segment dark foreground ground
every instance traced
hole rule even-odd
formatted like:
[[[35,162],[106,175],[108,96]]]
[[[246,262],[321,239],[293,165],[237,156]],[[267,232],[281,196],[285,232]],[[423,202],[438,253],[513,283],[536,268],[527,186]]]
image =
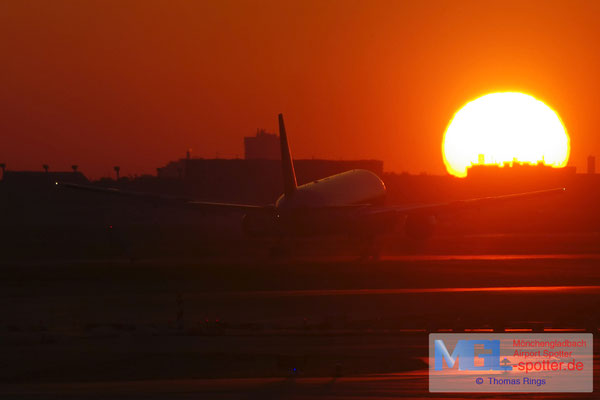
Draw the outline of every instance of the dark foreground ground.
[[[600,333],[600,254],[597,235],[583,235],[467,238],[439,240],[422,252],[395,252],[378,262],[357,262],[351,257],[306,256],[287,260],[231,256],[179,259],[174,258],[91,260],[29,260],[5,262],[0,271],[0,352],[1,398],[257,398],[410,398],[433,397],[504,398],[492,395],[434,395],[429,393],[426,366],[428,332],[509,332],[517,328],[533,332],[576,331]],[[548,395],[536,398],[597,398],[597,393],[582,395]],[[508,398],[533,398],[532,394],[503,395]],[[471,247],[480,251],[459,251]]]

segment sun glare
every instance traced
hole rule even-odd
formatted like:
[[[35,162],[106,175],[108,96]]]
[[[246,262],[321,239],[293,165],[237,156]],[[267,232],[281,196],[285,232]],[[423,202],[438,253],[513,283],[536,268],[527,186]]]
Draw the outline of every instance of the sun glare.
[[[454,115],[445,132],[442,144],[444,162],[449,173],[458,177],[465,177],[469,166],[477,164],[500,165],[506,162],[542,163],[554,167],[563,167],[567,164],[570,149],[569,136],[557,113],[541,101],[529,95],[513,92],[487,94],[466,104]]]

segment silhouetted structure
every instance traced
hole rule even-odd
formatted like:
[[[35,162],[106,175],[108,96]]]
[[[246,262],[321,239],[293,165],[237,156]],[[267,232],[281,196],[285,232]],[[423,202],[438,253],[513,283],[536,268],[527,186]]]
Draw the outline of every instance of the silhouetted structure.
[[[461,215],[449,222],[440,222],[439,232],[501,232],[512,231],[563,232],[596,231],[600,225],[600,174],[576,174],[574,168],[557,169],[541,165],[489,166],[473,166],[465,179],[449,176],[383,173],[383,163],[377,160],[347,161],[319,160],[295,160],[295,166],[299,184],[355,168],[368,169],[381,176],[387,188],[387,204],[399,204],[432,203],[561,187],[567,187],[566,194],[550,199],[507,206]],[[6,171],[0,187],[0,209],[4,210],[3,223],[25,230],[32,226],[45,226],[63,233],[65,226],[93,227],[100,234],[106,225],[149,225],[157,227],[194,226],[211,232],[215,229],[240,229],[240,217],[235,215],[224,217],[191,212],[188,208],[162,206],[135,198],[68,190],[57,190],[54,181],[87,184],[87,179],[80,172]],[[159,169],[159,176],[113,179],[104,178],[94,184],[137,192],[157,193],[206,200],[253,204],[269,204],[274,202],[283,191],[281,168],[279,160],[201,159],[181,159]],[[187,172],[178,180],[178,168]]]
[[[75,171],[64,171],[50,172],[45,168],[45,172],[31,171],[6,171],[3,175],[3,180],[9,187],[18,186],[30,189],[34,189],[39,187],[48,185],[53,186],[55,182],[62,182],[79,183],[84,184],[90,182],[81,172]]]
[[[595,174],[595,157],[593,156],[588,156],[587,163],[587,173],[590,174]]]
[[[280,160],[250,159],[218,159],[186,158],[172,162],[161,168],[157,169],[158,177],[164,179],[180,179],[189,189],[193,195],[208,199],[222,199],[244,201],[256,203],[266,203],[274,201],[283,191],[281,165]],[[371,171],[381,177],[383,173],[383,162],[379,160],[327,160],[310,159],[306,160],[294,160],[294,165],[299,185],[352,169],[365,169]]]
[[[47,164],[43,164],[43,169],[44,169],[47,174],[49,170],[49,165]]]
[[[267,132],[263,129],[259,129],[254,137],[244,137],[245,159],[255,159],[276,160],[280,160],[279,136]]]
[[[480,164],[474,164],[467,168],[467,177],[473,180],[512,180],[517,179],[519,180],[557,178],[563,178],[575,174],[576,170],[575,167],[554,168],[546,165],[540,162],[536,164],[524,163],[514,161],[511,163],[505,163],[501,165],[494,164],[490,165]]]
[[[120,177],[120,166],[114,166],[114,170],[116,173],[116,180],[118,181]]]
[[[78,165],[72,165],[71,167],[74,173],[76,173],[78,168]]]
[[[6,168],[6,164],[4,163],[0,163],[0,168],[2,171],[2,176],[4,177],[5,170]]]

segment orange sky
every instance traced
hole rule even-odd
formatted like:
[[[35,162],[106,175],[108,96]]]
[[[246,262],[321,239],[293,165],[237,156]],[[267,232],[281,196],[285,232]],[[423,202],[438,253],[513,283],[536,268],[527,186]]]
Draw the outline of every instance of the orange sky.
[[[572,137],[571,163],[583,171],[588,154],[600,155],[600,113],[597,109],[600,102],[600,2],[416,1],[412,2],[322,1],[250,1],[12,1],[0,2],[0,162],[6,162],[9,169],[39,169],[46,162],[56,171],[77,163],[83,172],[95,178],[112,173],[112,165],[120,164],[123,175],[155,172],[155,168],[182,156],[190,146],[195,156],[243,156],[242,138],[260,127],[275,131],[277,112],[283,112],[296,158],[383,158],[386,170],[445,174],[440,146],[444,129],[455,111],[468,100],[493,91],[522,91],[541,99],[558,112]]]

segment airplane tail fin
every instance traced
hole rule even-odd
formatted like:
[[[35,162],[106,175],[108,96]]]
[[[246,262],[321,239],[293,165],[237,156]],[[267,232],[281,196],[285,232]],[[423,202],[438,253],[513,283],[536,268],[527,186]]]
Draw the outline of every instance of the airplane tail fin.
[[[297,182],[291,154],[284,123],[283,114],[278,114],[279,124],[279,130],[281,153],[282,170],[284,185],[284,195],[291,195],[297,189]]]

